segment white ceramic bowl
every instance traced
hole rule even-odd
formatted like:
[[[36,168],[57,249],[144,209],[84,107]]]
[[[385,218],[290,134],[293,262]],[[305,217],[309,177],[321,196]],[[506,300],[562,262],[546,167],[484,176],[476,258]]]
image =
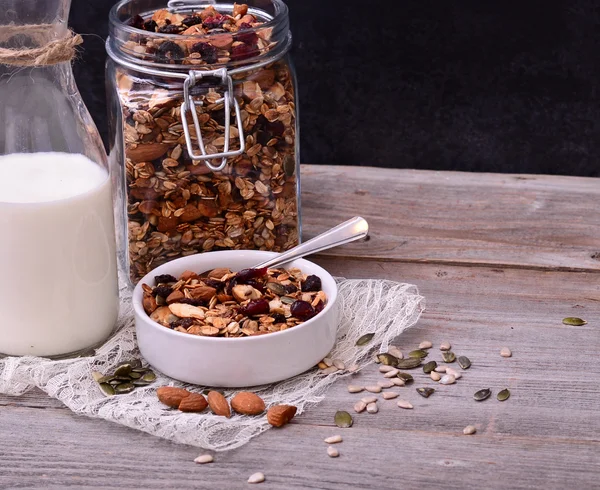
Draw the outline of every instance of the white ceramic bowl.
[[[321,278],[323,291],[327,294],[327,303],[323,311],[311,319],[299,325],[283,331],[253,337],[227,338],[197,336],[171,330],[151,320],[142,307],[142,284],[154,285],[154,276],[161,274],[170,274],[177,277],[187,269],[200,273],[217,267],[227,267],[234,271],[252,267],[277,255],[271,252],[243,250],[210,252],[180,258],[158,267],[139,281],[133,293],[137,341],[142,355],[154,368],[171,377],[182,381],[205,386],[230,387],[252,386],[276,382],[299,374],[313,367],[330,352],[334,344],[338,322],[337,299],[337,287],[331,275],[321,267],[304,259],[295,260],[287,267],[296,267],[308,274],[315,274]]]

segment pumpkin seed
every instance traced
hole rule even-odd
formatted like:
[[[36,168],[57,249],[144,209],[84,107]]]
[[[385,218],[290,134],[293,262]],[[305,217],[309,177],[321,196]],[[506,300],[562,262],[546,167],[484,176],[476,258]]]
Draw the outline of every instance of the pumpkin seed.
[[[491,389],[484,389],[477,391],[474,395],[474,399],[477,401],[482,401],[490,397],[491,393]]]
[[[427,357],[428,353],[426,350],[421,349],[417,349],[410,352],[409,352],[408,356],[411,358],[416,358],[421,359]]]
[[[114,376],[106,375],[108,376],[104,376],[98,379],[97,382],[101,384],[104,383],[108,383],[114,379]]]
[[[466,370],[467,369],[471,366],[471,361],[465,356],[459,356],[457,360],[459,365],[461,368]]]
[[[128,376],[131,372],[133,368],[131,364],[129,363],[124,363],[120,365],[115,369],[114,374],[116,376]]]
[[[113,376],[113,380],[119,381],[122,382],[127,382],[131,381],[131,380],[130,376]]]
[[[396,366],[399,360],[394,356],[390,354],[386,353],[381,353],[383,354],[378,354],[377,358],[378,358],[381,363],[381,364],[391,366]]]
[[[357,340],[355,345],[358,346],[362,346],[368,344],[373,338],[375,334],[376,333],[369,333],[362,336]]]
[[[282,296],[280,299],[280,301],[284,304],[291,304],[295,302],[296,300],[293,298],[286,296]]]
[[[427,374],[432,373],[430,372],[434,371],[437,366],[437,362],[435,361],[430,361],[423,365],[423,372]]]
[[[497,394],[497,398],[499,401],[503,401],[507,400],[510,396],[510,392],[508,388],[506,388],[502,390]]]
[[[136,379],[140,379],[142,376],[142,374],[138,372],[134,372],[132,371],[129,375],[129,376],[132,380]]]
[[[147,368],[140,367],[138,368],[134,368],[133,367],[132,372],[136,372],[142,374],[142,375],[150,370]]]
[[[137,387],[143,386],[147,386],[152,383],[150,382],[146,382],[141,378],[132,381],[132,384]]]
[[[403,380],[406,384],[413,382],[414,380],[413,376],[411,374],[402,372],[399,372],[397,375],[398,378]]]
[[[417,392],[422,396],[426,398],[427,398],[432,395],[435,391],[435,389],[426,387],[424,388],[417,388]]]
[[[337,411],[334,417],[335,424],[339,427],[342,428],[348,428],[352,426],[353,424],[353,420],[351,416],[348,412],[344,411]]]
[[[120,380],[113,379],[108,382],[111,386],[116,386],[123,383],[123,382],[124,381]]]
[[[152,371],[148,371],[142,376],[141,380],[145,382],[150,383],[156,380],[156,376],[154,372]]]
[[[140,360],[138,359],[134,359],[127,362],[132,366],[132,370],[135,369],[140,369],[142,368],[142,364]]]
[[[115,395],[115,391],[113,387],[110,385],[106,383],[100,383],[99,385],[102,391],[108,396],[110,396]]]
[[[456,358],[455,354],[451,351],[447,351],[442,353],[442,357],[445,363],[451,363],[455,361],[457,359]]]
[[[135,386],[131,383],[124,383],[117,385],[115,388],[115,393],[118,394],[126,394],[132,392],[135,388]]]
[[[419,358],[408,358],[406,359],[398,360],[398,361],[395,367],[399,368],[400,369],[412,369],[417,367],[421,365],[421,359]]]
[[[288,293],[287,292],[286,288],[282,285],[278,283],[274,282],[270,282],[266,284],[266,288],[270,290],[272,292],[279,296],[284,296]]]
[[[562,320],[563,324],[571,326],[582,326],[588,323],[587,322],[587,321],[577,317],[567,317]]]

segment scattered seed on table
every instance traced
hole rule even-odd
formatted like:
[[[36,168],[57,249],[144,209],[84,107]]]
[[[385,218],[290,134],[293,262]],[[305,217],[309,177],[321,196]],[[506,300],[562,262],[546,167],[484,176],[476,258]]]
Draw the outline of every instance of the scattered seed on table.
[[[398,347],[394,346],[390,346],[388,349],[388,353],[394,356],[398,359],[403,359],[403,354]]]
[[[451,375],[455,377],[455,379],[459,379],[462,377],[462,373],[461,372],[449,367],[448,367],[446,371],[446,374]]]
[[[382,387],[377,385],[378,386],[367,386],[366,385],[365,390],[372,393],[379,393],[382,391]]]
[[[444,361],[444,362],[449,363],[455,362],[456,358],[455,354],[451,351],[446,351],[442,353],[442,357]]]
[[[382,353],[377,355],[378,360],[382,363],[381,364],[390,366],[394,367],[398,364],[398,359],[394,356],[390,354],[386,353]]]
[[[432,348],[432,343],[429,341],[424,341],[419,344],[419,349],[428,349]]]
[[[454,384],[456,380],[455,376],[454,376],[451,374],[445,374],[440,380],[440,384],[447,385]]]
[[[328,367],[324,362],[320,361],[317,366],[318,366],[319,369],[323,370],[327,368]]]
[[[441,374],[434,371],[433,370],[430,374],[431,379],[434,381],[440,381],[441,377]]]
[[[327,375],[332,374],[338,371],[339,371],[337,367],[333,366],[331,366],[322,370],[321,373]]]
[[[500,352],[500,355],[503,357],[508,358],[512,356],[512,354],[511,350],[507,347],[503,347]]]
[[[471,365],[471,361],[465,356],[459,356],[457,360],[460,367],[465,370],[469,368]]]
[[[376,403],[371,403],[367,405],[366,410],[368,413],[373,414],[378,412],[378,408]]]
[[[404,379],[398,378],[397,377],[391,379],[392,383],[396,386],[405,386],[405,382]]]
[[[372,403],[377,401],[377,397],[373,396],[369,396],[361,398],[361,401],[366,404]]]
[[[358,393],[363,391],[364,389],[364,387],[356,385],[348,385],[348,387],[347,388],[349,393]]]
[[[369,333],[360,337],[356,342],[356,346],[362,346],[368,344],[373,338],[375,334],[373,333]]]
[[[359,370],[359,365],[357,364],[353,364],[346,370],[350,373],[354,373]]]
[[[421,365],[422,359],[420,358],[408,358],[406,359],[398,360],[396,365],[394,366],[400,369],[413,369],[418,367]]]
[[[379,359],[378,354],[376,354],[373,356],[373,360],[376,364],[380,364],[382,362]]]
[[[423,372],[426,374],[428,374],[435,370],[435,369],[437,366],[437,362],[432,360],[423,365]]]
[[[329,367],[333,366],[333,360],[331,358],[327,357],[326,357],[321,361],[323,362]]]
[[[248,483],[252,483],[253,484],[257,483],[261,483],[265,481],[265,476],[262,472],[258,472],[253,474],[247,479]]]
[[[445,366],[437,366],[434,370],[435,372],[440,373],[445,373],[447,369],[447,367]]]
[[[426,387],[421,387],[423,388],[417,388],[416,390],[419,394],[425,398],[427,398],[431,396],[435,391],[435,389]]]
[[[335,447],[331,446],[330,445],[327,449],[327,452],[328,456],[334,458],[339,456],[339,452]]]
[[[390,371],[385,373],[384,376],[386,378],[391,378],[396,377],[399,371],[399,370],[395,369],[395,368]]]
[[[379,386],[384,389],[390,388],[396,385],[390,380],[381,380],[377,382],[378,386]]]
[[[386,400],[393,399],[399,396],[399,394],[395,392],[386,392],[381,396]]]
[[[428,356],[428,352],[425,350],[421,349],[417,349],[412,351],[408,353],[409,358],[413,358],[422,359]]]
[[[356,402],[353,408],[356,413],[360,413],[364,411],[366,409],[367,403],[366,403],[362,401],[357,401],[359,402]]]
[[[587,321],[577,317],[567,317],[562,320],[562,323],[566,325],[573,326],[582,326],[587,324]]]
[[[408,409],[413,409],[413,405],[409,402],[405,400],[398,400],[397,405],[399,408]]]
[[[334,359],[336,360],[333,360],[333,365],[339,370],[343,370],[345,369],[345,365],[344,362],[338,359]]]
[[[379,367],[379,371],[382,373],[386,373],[394,371],[398,372],[398,370],[392,366],[388,365],[382,365]]]
[[[497,398],[499,401],[503,401],[507,400],[510,396],[510,392],[508,388],[506,388],[502,390],[497,394]]]
[[[406,384],[413,382],[414,380],[413,376],[410,374],[409,373],[399,372],[397,375],[397,377],[405,381]]]
[[[440,350],[443,351],[447,351],[451,349],[451,344],[448,342],[442,342],[440,346]]]
[[[194,462],[198,464],[204,464],[213,462],[214,460],[213,456],[209,454],[204,454],[200,455],[194,459]]]
[[[476,427],[472,425],[467,425],[463,430],[463,434],[466,435],[471,435],[476,433]]]
[[[339,427],[342,428],[348,428],[352,426],[353,424],[353,420],[351,416],[348,412],[344,411],[337,411],[334,417],[335,424]]]
[[[484,389],[477,391],[473,396],[476,401],[482,401],[490,397],[491,393],[491,389]]]
[[[335,436],[331,436],[324,439],[324,441],[326,444],[330,444],[341,443],[342,441],[343,440],[341,435],[333,435]]]

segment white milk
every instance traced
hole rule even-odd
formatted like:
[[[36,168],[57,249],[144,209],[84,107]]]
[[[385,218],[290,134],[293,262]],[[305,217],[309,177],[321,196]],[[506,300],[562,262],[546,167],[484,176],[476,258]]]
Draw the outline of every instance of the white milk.
[[[31,153],[0,156],[0,353],[10,355],[33,355],[50,356],[71,353],[92,346],[107,338],[114,327],[118,311],[118,293],[113,215],[110,180],[106,171],[82,155],[55,153]]]

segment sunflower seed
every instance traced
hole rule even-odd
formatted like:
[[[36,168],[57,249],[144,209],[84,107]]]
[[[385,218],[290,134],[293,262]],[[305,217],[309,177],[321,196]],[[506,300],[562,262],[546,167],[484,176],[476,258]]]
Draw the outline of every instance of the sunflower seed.
[[[434,370],[435,372],[440,373],[445,373],[447,368],[446,366],[437,366]]]
[[[365,410],[367,405],[366,403],[362,401],[357,401],[359,402],[356,402],[353,408],[356,413],[360,413]]]
[[[361,398],[361,401],[366,404],[372,403],[377,401],[377,397],[373,396],[369,396]]]
[[[377,355],[377,357],[381,363],[381,364],[391,366],[396,366],[399,360],[394,356],[390,354],[386,353],[382,353]]]
[[[328,367],[324,362],[320,361],[317,366],[318,368],[322,370],[327,368]]]
[[[400,369],[412,369],[417,367],[421,365],[421,359],[419,358],[409,358],[407,359],[398,360],[398,361],[395,367],[399,368]]]
[[[467,425],[463,430],[463,434],[466,435],[471,435],[476,433],[476,429],[475,426],[471,425]]]
[[[129,374],[132,370],[133,369],[130,363],[123,363],[116,368],[114,372],[114,376],[128,376]]]
[[[335,366],[331,366],[321,370],[321,373],[327,375],[332,374],[340,370]]]
[[[451,349],[451,344],[448,342],[442,342],[440,346],[440,350],[443,351],[447,351]]]
[[[455,377],[455,379],[458,379],[462,377],[462,373],[450,367],[449,366],[446,370],[446,374],[451,375]]]
[[[214,460],[213,456],[209,454],[203,454],[194,459],[194,462],[200,464],[204,464],[213,462]]]
[[[500,352],[500,355],[503,357],[508,358],[512,356],[512,354],[511,350],[507,347],[503,347]]]
[[[369,333],[362,336],[357,340],[355,345],[358,346],[363,346],[369,343],[373,338],[375,334],[376,333]]]
[[[474,395],[474,399],[477,401],[482,401],[490,397],[491,393],[491,389],[484,389],[477,391]]]
[[[396,386],[405,386],[406,382],[403,379],[395,377],[397,378],[391,378],[392,383]]]
[[[587,324],[587,321],[577,317],[567,317],[562,320],[562,323],[566,325],[573,326],[582,326]]]
[[[471,367],[471,361],[465,356],[459,356],[457,360],[460,367],[465,370]]]
[[[435,361],[430,361],[423,365],[423,372],[426,374],[428,374],[435,370],[435,369],[437,366],[437,362]]]
[[[327,450],[327,452],[328,456],[334,458],[339,456],[339,452],[335,447],[331,446],[329,446]]]
[[[430,376],[433,381],[440,381],[441,377],[440,373],[434,371],[430,373]]]
[[[394,368],[394,369],[384,374],[384,377],[387,378],[392,378],[396,377],[399,371],[398,370]]]
[[[395,385],[394,384],[391,380],[382,380],[377,382],[377,385],[384,389],[389,388],[390,388]]]
[[[507,400],[510,396],[510,392],[508,388],[506,388],[502,390],[497,394],[497,398],[499,401],[503,401]]]
[[[365,390],[372,393],[379,393],[382,391],[382,387],[378,385],[374,386],[367,386],[366,385]]]
[[[104,377],[101,373],[97,371],[93,371],[92,374],[93,379],[97,382]]]
[[[424,358],[428,356],[428,352],[426,350],[418,349],[410,352],[409,352],[408,356],[411,358],[416,358],[420,359]]]
[[[400,400],[397,402],[397,406],[400,408],[407,409],[412,409],[413,407],[413,405],[409,402],[405,400]]]
[[[393,399],[399,396],[399,394],[395,392],[386,392],[382,395],[385,400]]]
[[[392,366],[386,365],[382,365],[379,367],[379,371],[382,373],[387,373],[393,371],[397,371],[397,369]]]
[[[456,358],[455,354],[452,351],[442,352],[442,357],[445,363],[450,363],[454,362]]]
[[[397,375],[398,378],[406,382],[404,383],[407,384],[413,382],[414,380],[413,376],[409,373],[399,372]]]
[[[324,439],[324,442],[327,444],[333,444],[342,442],[342,440],[343,440],[341,435],[333,435],[335,436],[331,436]]]
[[[440,380],[440,384],[446,385],[453,384],[455,383],[456,379],[452,374],[445,374]]]
[[[364,390],[364,387],[356,385],[348,385],[348,387],[347,388],[349,393],[358,393]]]
[[[261,483],[265,481],[265,476],[262,472],[258,472],[253,474],[248,478],[247,482],[253,484],[257,483]]]
[[[432,348],[432,343],[429,341],[424,341],[419,344],[419,349],[428,349]]]
[[[115,393],[118,394],[126,394],[131,392],[135,389],[135,385],[131,383],[124,383],[117,385],[115,388]]]
[[[335,424],[339,427],[342,428],[348,428],[352,426],[353,422],[353,420],[351,416],[348,412],[344,411],[337,411],[334,417]]]
[[[378,408],[376,403],[371,403],[367,405],[366,410],[369,413],[373,414],[378,412]]]
[[[388,353],[394,356],[399,359],[403,359],[403,354],[398,347],[394,346],[390,346],[388,349]]]
[[[357,364],[353,364],[346,370],[350,373],[354,373],[359,370],[359,365]]]
[[[106,383],[100,383],[99,385],[102,391],[108,396],[116,395],[115,394],[115,389],[110,385]]]
[[[329,367],[333,366],[333,360],[331,358],[327,357],[323,358],[322,362],[326,364],[327,367]]]
[[[419,394],[424,397],[427,398],[432,395],[435,391],[435,389],[426,387],[424,388],[418,388],[416,389]]]
[[[341,360],[337,359],[336,359],[334,360],[333,361],[333,365],[339,370],[343,370],[345,369],[345,365]]]

